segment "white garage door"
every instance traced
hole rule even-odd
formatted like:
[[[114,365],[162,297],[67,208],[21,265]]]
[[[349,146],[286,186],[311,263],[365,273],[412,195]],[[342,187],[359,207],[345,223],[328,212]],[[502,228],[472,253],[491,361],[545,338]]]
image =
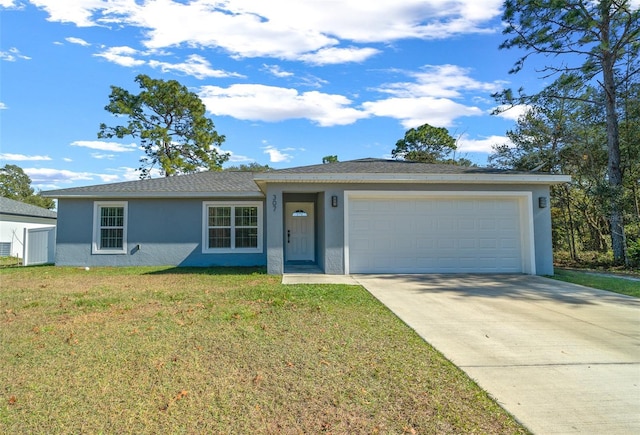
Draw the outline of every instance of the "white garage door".
[[[524,264],[524,245],[528,244],[526,237],[526,222],[521,219],[523,211],[519,199],[512,197],[397,197],[368,198],[349,197],[347,219],[348,265],[349,273],[531,273]]]

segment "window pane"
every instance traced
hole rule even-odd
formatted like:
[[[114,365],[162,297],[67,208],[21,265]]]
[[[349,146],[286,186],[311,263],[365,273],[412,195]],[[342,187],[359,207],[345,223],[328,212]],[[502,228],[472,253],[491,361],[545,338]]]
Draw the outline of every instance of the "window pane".
[[[209,226],[231,226],[231,207],[209,207]]]
[[[100,248],[103,249],[123,248],[123,229],[111,228],[106,229],[104,228],[99,232],[101,233],[100,242]]]
[[[256,248],[258,245],[257,232],[257,228],[237,228],[235,234],[235,248]]]
[[[209,228],[209,248],[231,248],[231,228]]]
[[[257,211],[257,207],[235,207],[235,225],[237,226],[248,227],[246,226],[256,227],[258,222]]]
[[[124,207],[101,207],[101,227],[122,227],[124,224]]]

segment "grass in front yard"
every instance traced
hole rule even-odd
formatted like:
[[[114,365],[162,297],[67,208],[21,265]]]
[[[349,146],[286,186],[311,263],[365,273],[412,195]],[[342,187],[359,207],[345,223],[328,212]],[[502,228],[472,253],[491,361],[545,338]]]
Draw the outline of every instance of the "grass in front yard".
[[[527,433],[522,427],[463,374],[359,286],[331,285],[280,285],[280,277],[265,275],[261,270],[227,269],[94,268],[88,271],[74,268],[38,267],[0,270],[0,433],[450,433]]]
[[[5,267],[9,267],[18,266],[22,264],[22,260],[20,258],[11,256],[4,256],[0,257],[0,268]]]
[[[586,286],[593,288],[610,291],[636,297],[640,297],[640,281],[627,279],[626,278],[600,275],[596,273],[562,269],[555,268],[555,274],[552,278],[563,281]]]

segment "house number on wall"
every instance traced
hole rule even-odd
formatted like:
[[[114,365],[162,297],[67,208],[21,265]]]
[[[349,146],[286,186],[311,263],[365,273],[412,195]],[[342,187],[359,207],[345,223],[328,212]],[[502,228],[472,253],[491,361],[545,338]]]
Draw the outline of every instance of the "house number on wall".
[[[275,212],[277,207],[277,198],[275,194],[273,196],[272,203],[273,207],[273,211]]]

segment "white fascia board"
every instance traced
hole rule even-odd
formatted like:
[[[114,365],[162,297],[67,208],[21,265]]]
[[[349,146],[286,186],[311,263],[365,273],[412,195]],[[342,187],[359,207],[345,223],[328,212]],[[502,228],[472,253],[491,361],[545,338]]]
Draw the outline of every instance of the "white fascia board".
[[[356,183],[461,183],[508,184],[542,184],[546,185],[566,183],[571,181],[571,177],[567,175],[502,174],[375,174],[371,173],[353,174],[295,174],[264,174],[256,177],[254,181],[259,184],[272,182],[277,183]]]
[[[63,199],[73,198],[82,199],[90,198],[91,199],[118,198],[144,199],[151,198],[241,198],[251,198],[264,199],[264,194],[258,190],[254,192],[98,192],[90,193],[86,192],[59,194],[60,195],[51,194],[45,196],[54,198]]]

